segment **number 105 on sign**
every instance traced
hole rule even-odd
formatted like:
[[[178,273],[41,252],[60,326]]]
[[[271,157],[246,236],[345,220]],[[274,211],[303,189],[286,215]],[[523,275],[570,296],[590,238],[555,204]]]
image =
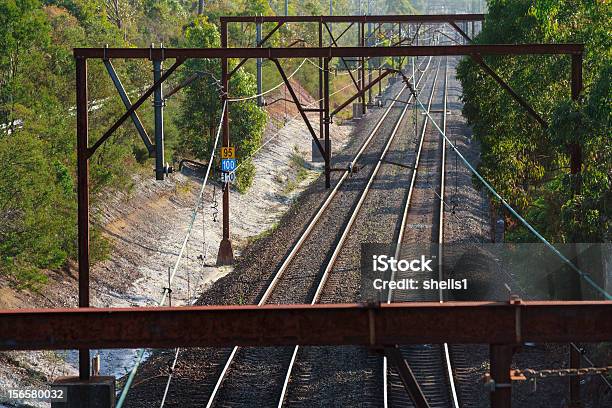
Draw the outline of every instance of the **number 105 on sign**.
[[[221,175],[221,181],[224,183],[232,183],[234,182],[236,177],[235,172],[222,172]]]

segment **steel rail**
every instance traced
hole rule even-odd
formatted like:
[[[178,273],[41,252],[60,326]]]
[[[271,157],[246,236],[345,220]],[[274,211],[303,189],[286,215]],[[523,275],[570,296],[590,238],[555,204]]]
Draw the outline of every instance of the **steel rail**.
[[[259,307],[265,305],[268,299],[283,275],[293,260],[327,208],[345,181],[349,174],[348,169],[343,172],[338,181],[321,206],[317,211],[296,243],[277,271],[258,303]],[[239,347],[234,346],[220,374],[207,403],[206,408],[210,408],[213,404],[223,381],[234,359]],[[350,164],[352,168],[359,160],[386,118],[394,105],[392,102],[385,111],[356,154]],[[395,98],[398,98],[406,89],[408,85],[403,85]]]
[[[406,202],[403,209],[394,256],[397,260],[400,253],[402,241],[408,216],[408,212],[412,198],[422,151],[423,144],[428,122],[428,117],[425,117],[421,130],[421,133],[413,170],[407,194]],[[383,356],[383,405],[385,408],[389,407],[388,372],[388,360],[387,356]],[[434,96],[440,65],[439,60],[435,75],[433,80],[431,93],[428,102],[427,110],[430,110]],[[392,290],[390,289],[388,293],[386,304],[392,303]],[[390,281],[394,280],[395,274],[392,270]]]
[[[372,185],[397,134],[399,127],[403,120],[413,97],[414,96],[410,95],[388,139],[376,165],[371,174],[365,187],[362,191],[358,201],[339,240],[338,241],[322,275],[310,305],[314,305],[318,303],[321,295],[341,250],[370,190]],[[293,368],[296,360],[299,349],[299,345],[295,345],[285,378],[277,406],[278,408],[282,407],[285,398]],[[417,88],[425,75],[423,72],[416,86]]]

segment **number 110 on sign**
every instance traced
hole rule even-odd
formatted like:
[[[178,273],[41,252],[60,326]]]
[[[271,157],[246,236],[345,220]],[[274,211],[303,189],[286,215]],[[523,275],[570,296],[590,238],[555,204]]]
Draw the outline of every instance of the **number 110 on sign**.
[[[222,183],[232,183],[234,182],[236,177],[235,172],[225,172],[225,171],[221,173],[221,179]]]

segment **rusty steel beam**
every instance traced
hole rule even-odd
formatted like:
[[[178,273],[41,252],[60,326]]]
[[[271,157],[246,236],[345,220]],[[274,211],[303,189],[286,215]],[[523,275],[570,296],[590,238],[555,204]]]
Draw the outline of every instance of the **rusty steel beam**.
[[[340,58],[345,68],[348,72],[353,83],[357,89],[358,90],[359,90],[359,86],[344,57]],[[326,29],[329,34],[329,36],[334,46],[338,47],[338,43],[334,37],[332,32],[327,24],[324,24]]]
[[[331,188],[331,151],[330,128],[331,119],[330,112],[330,92],[329,69],[329,58],[325,58],[323,61],[323,90],[324,94],[323,107],[323,132],[325,147],[325,152],[322,153],[325,161],[325,188]]]
[[[324,117],[325,113],[324,108],[324,87],[323,82],[324,78],[323,67],[323,58],[319,57],[318,60],[318,98],[319,120],[319,139],[324,135]],[[323,46],[323,23],[319,21],[318,26],[318,46],[321,47]]]
[[[77,123],[77,182],[78,228],[78,258],[79,266],[78,271],[79,294],[78,292],[79,307],[88,308],[90,300],[89,287],[90,250],[89,209],[89,190],[88,186],[89,174],[88,135],[88,101],[87,60],[83,58],[76,58],[76,95],[77,111],[76,115]],[[90,372],[89,349],[83,347],[79,352],[79,376],[81,380],[89,379]]]
[[[548,124],[534,108],[526,101],[519,95],[484,61],[481,55],[471,55],[472,59],[480,65],[482,69],[500,85],[514,100],[520,104],[527,113],[543,127],[547,129]]]
[[[542,302],[524,302],[512,304],[504,302],[418,302],[375,305],[346,304],[245,306],[206,306],[174,307],[45,309],[29,310],[22,309],[0,310],[0,350],[66,349],[83,348],[132,348],[145,347],[158,348],[220,346],[340,345],[391,346],[396,344],[453,343],[474,343],[511,344],[523,342],[599,342],[612,340],[612,301],[595,301],[573,302],[546,301]]]
[[[518,103],[523,107],[528,114],[530,116],[539,123],[542,127],[547,128],[548,124],[535,109],[511,87],[485,62],[481,55],[471,55],[472,59],[481,66],[482,69],[490,76]],[[467,41],[471,43],[472,39],[454,22],[448,23]],[[572,62],[578,57],[581,57],[582,54],[572,54]]]
[[[396,72],[396,70],[391,69],[387,69],[381,74],[362,89],[356,93],[346,101],[336,108],[334,110],[330,115],[332,117],[334,116],[343,109],[356,99],[360,97],[369,89],[374,86],[381,81],[388,75],[392,72]]]
[[[325,156],[325,151],[318,138],[294,90],[290,83],[288,78],[285,73],[280,63],[277,59],[272,59],[276,66],[296,106],[312,137],[324,158]]]
[[[281,22],[280,22],[255,46],[260,47],[280,28],[285,23]],[[248,58],[243,58],[232,70],[229,74],[230,77],[245,63],[247,62]],[[227,37],[226,39],[226,46],[227,44]]]
[[[91,157],[100,146],[120,127],[123,122],[135,112],[148,98],[184,61],[185,59],[177,58],[176,62],[167,70],[163,73],[157,81],[117,120],[96,142],[92,147],[88,149],[88,157]],[[159,55],[163,56],[163,50],[165,49],[160,48],[161,52]],[[79,55],[75,54],[78,59]],[[152,48],[147,50],[153,50]],[[151,53],[154,54],[158,53]]]
[[[336,39],[338,41],[341,39],[355,23],[356,22],[351,22],[338,36]],[[322,23],[325,24],[327,28],[328,27],[328,31],[330,31],[330,35],[331,35],[331,31],[329,28],[327,22]]]
[[[359,71],[359,76],[360,80],[359,81],[360,87],[359,91],[360,95],[360,100],[362,115],[366,114],[365,89],[365,57],[361,56],[360,66]],[[365,23],[361,21],[360,25],[359,36],[359,46],[363,48],[365,47]]]
[[[103,61],[109,75],[126,109],[131,108],[131,101],[123,86],[119,77],[115,70],[113,65],[110,59]],[[155,157],[155,147],[152,142],[137,113],[133,111],[131,118],[137,131],[146,147],[150,157]]]
[[[221,22],[250,22],[254,23],[261,22],[283,22],[287,23],[292,22],[327,22],[331,23],[352,22],[378,23],[417,22],[429,22],[433,23],[438,22],[442,23],[453,21],[483,21],[485,18],[485,14],[448,14],[426,15],[360,15],[362,16],[350,15],[318,16],[220,16]]]
[[[136,58],[145,59],[162,57],[183,60],[190,58],[272,58],[364,57],[407,56],[444,56],[481,54],[482,55],[532,55],[541,54],[545,55],[564,54],[578,55],[584,53],[584,44],[570,43],[566,44],[508,44],[433,46],[395,47],[325,47],[281,48],[166,48],[162,49],[140,48],[74,48],[74,57],[95,58]]]
[[[576,376],[569,376],[569,408],[581,408],[582,406],[581,402],[580,381],[580,377]],[[570,345],[570,369],[579,369],[581,366],[581,353],[577,348]]]
[[[452,21],[448,23],[467,41],[471,43],[473,41],[454,21]]]
[[[216,264],[220,266],[233,264],[234,260],[233,248],[230,237],[230,215],[229,194],[230,190],[229,183],[223,188],[222,201],[222,239],[219,246]],[[222,147],[231,147],[230,139],[229,124],[229,108],[227,100],[230,91],[229,88],[228,58],[221,58],[221,77],[222,93],[221,100],[222,106],[225,106],[221,124],[222,128]],[[227,32],[227,24],[221,23],[221,46],[226,48],[228,39]]]
[[[410,367],[404,358],[397,346],[385,348],[385,354],[389,360],[394,364],[402,381],[406,390],[410,396],[416,408],[428,408],[430,407],[426,398],[419,384]]]
[[[490,374],[493,381],[492,385],[493,387],[490,394],[490,404],[491,408],[511,408],[511,402],[512,388],[510,372],[514,349],[512,345],[502,344],[493,344],[489,346],[490,354]]]

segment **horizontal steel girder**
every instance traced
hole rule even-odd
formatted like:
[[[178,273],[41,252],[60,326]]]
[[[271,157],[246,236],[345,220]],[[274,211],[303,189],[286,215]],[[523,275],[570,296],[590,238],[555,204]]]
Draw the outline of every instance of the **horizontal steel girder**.
[[[454,21],[483,21],[485,18],[485,14],[437,14],[435,15],[364,15],[360,16],[350,15],[318,16],[221,16],[219,21],[224,22],[306,22],[340,23],[342,22],[349,23],[395,23],[399,22],[442,23]]]
[[[319,47],[287,48],[123,48],[74,48],[74,57],[91,58],[121,58],[166,59],[173,58],[181,60],[192,58],[304,58],[365,57],[406,56],[487,55],[519,55],[542,54],[582,54],[584,50],[584,44],[498,44],[494,45],[461,45],[439,46],[406,46],[384,47]]]
[[[612,340],[612,301],[566,302],[546,301],[510,303],[496,302],[450,302],[404,303],[375,305],[353,304],[244,306],[154,307],[110,309],[102,308],[17,310],[0,310],[0,350],[127,348],[147,347],[156,348],[218,346],[340,345],[391,346],[396,344],[451,343],[517,344],[523,342],[595,342]]]

